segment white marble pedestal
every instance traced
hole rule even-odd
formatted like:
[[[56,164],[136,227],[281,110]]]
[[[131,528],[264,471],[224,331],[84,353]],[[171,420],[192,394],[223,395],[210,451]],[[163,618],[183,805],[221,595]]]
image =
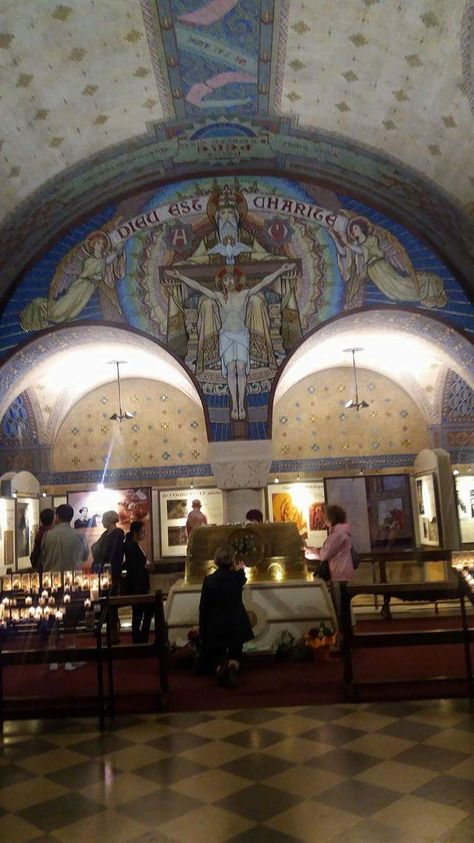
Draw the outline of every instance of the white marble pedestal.
[[[251,617],[255,639],[245,648],[253,652],[263,652],[271,650],[279,633],[287,630],[298,640],[312,627],[323,621],[336,629],[337,625],[333,605],[325,583],[321,581],[288,580],[280,583],[274,582],[248,583],[244,590],[244,604]],[[190,585],[180,580],[171,587],[165,609],[165,615],[169,628],[169,637],[171,642],[181,646],[187,644],[187,634],[190,629],[198,626],[199,618],[198,612],[201,589],[201,585]]]

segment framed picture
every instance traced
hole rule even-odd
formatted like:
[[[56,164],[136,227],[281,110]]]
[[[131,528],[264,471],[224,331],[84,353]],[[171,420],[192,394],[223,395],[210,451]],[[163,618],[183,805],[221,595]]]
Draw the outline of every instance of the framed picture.
[[[474,476],[470,475],[459,475],[455,477],[455,484],[458,516],[459,522],[461,541],[462,545],[469,545],[474,544]]]
[[[116,525],[127,533],[130,527],[130,523],[135,520],[143,521],[146,526],[146,536],[143,547],[148,559],[153,560],[153,546],[151,508],[151,491],[150,487],[131,489],[111,489],[107,488],[92,491],[68,492],[66,501],[73,507],[74,513],[72,524],[74,528],[83,532],[90,547],[103,534],[102,517],[103,513],[109,510],[115,510],[120,518]]]
[[[188,514],[192,508],[192,501],[196,499],[201,500],[201,511],[206,515],[208,524],[223,524],[223,499],[221,490],[214,488],[195,488],[193,489],[177,489],[160,491],[159,501],[160,519],[161,551],[162,557],[181,557],[186,555],[187,541],[186,522]]]
[[[15,551],[18,568],[30,567],[30,556],[33,545],[35,535],[38,529],[39,521],[39,502],[37,498],[23,497],[19,497],[16,501]]]
[[[409,475],[377,475],[365,477],[371,549],[413,548],[415,544],[414,528],[411,501],[410,481]]]
[[[441,542],[439,511],[436,482],[434,474],[428,473],[416,476],[415,481],[415,496],[416,514],[419,526],[420,540],[421,544],[426,546],[439,547]]]
[[[325,520],[325,503],[324,484],[322,480],[315,481],[272,484],[267,487],[269,519],[272,522],[295,522],[300,533],[306,536],[309,545],[320,547],[328,535]]]

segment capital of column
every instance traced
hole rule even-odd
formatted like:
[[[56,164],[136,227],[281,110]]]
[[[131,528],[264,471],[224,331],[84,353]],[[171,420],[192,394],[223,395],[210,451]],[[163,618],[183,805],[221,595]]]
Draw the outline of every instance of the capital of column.
[[[208,457],[213,471],[217,486],[223,490],[261,488],[266,486],[268,482],[272,459],[272,443],[268,440],[244,440],[246,441],[219,442],[209,443]]]

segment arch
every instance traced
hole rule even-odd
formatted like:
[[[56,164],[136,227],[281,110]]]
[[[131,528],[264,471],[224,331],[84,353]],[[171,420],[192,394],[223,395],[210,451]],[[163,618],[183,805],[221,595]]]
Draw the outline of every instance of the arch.
[[[270,121],[257,117],[250,122],[252,139],[262,138],[264,153],[247,154],[245,171],[240,157],[233,161],[226,159],[218,174],[236,176],[242,173],[276,176],[284,175],[344,193],[391,216],[426,241],[453,270],[472,295],[473,226],[460,206],[434,183],[400,161],[338,134],[317,130],[299,129],[296,121],[276,116]],[[82,161],[68,168],[31,194],[0,227],[0,260],[5,288],[0,291],[0,300],[2,304],[28,267],[65,232],[102,207],[135,194],[180,180],[214,176],[211,150],[200,168],[195,123],[185,120],[179,122],[179,131],[172,121],[150,126],[149,132]],[[179,140],[196,146],[196,155],[183,164],[179,162]],[[222,118],[213,125],[223,133],[228,120]],[[275,150],[281,150],[275,167]],[[163,168],[163,157],[170,163]]]
[[[115,381],[115,374],[107,364],[113,359],[129,358],[126,377],[145,377],[171,384],[181,390],[201,408],[204,414],[208,440],[210,433],[209,413],[200,385],[179,359],[161,342],[137,329],[108,322],[79,322],[71,324],[58,326],[41,332],[9,354],[0,368],[0,382],[2,386],[2,396],[0,400],[0,419],[15,398],[44,374],[53,396],[67,385],[67,395],[61,392],[61,405],[56,408],[58,415],[56,421],[49,419],[49,430],[54,432],[71,407],[92,388]]]
[[[387,306],[374,309],[362,308],[334,317],[308,333],[286,359],[281,367],[273,384],[269,413],[269,428],[273,422],[273,411],[280,397],[296,383],[311,373],[325,369],[352,365],[351,357],[342,350],[352,347],[365,347],[356,360],[359,367],[376,371],[394,380],[411,394],[429,423],[441,416],[441,406],[436,407],[426,398],[432,393],[439,376],[444,379],[447,370],[452,369],[472,387],[474,383],[474,346],[465,334],[449,325],[441,318],[407,308],[402,310]]]

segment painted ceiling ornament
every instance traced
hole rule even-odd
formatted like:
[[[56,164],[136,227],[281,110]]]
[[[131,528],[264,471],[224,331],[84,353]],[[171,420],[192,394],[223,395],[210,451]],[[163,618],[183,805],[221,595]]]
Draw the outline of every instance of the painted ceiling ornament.
[[[278,217],[273,217],[264,223],[265,240],[270,247],[278,247],[290,241],[295,231],[286,219]]]
[[[167,223],[165,229],[165,235],[164,239],[169,248],[179,255],[190,251],[195,240],[193,230],[190,224],[183,222],[176,222],[172,223]]]

